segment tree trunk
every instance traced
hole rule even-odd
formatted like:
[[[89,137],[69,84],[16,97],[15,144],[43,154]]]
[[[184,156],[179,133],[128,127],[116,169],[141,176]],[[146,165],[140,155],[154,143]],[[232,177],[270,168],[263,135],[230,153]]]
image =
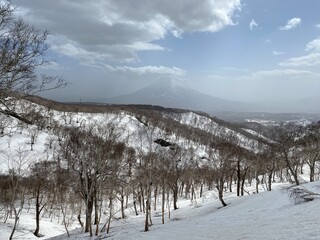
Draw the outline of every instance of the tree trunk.
[[[141,182],[140,187],[141,200],[143,211],[144,214],[145,212],[145,207],[144,196],[144,192],[143,187]]]
[[[218,182],[216,186],[217,186],[219,199],[223,206],[224,207],[228,205],[224,202],[223,197],[224,181],[225,180],[221,179],[219,180],[218,181]]]
[[[95,197],[94,202],[95,215],[94,220],[94,225],[97,225],[99,220],[99,212],[98,199],[97,192],[95,189],[94,193]]]
[[[110,230],[111,220],[113,213],[113,209],[112,211],[113,207],[113,199],[111,198],[110,197],[109,202],[110,208],[108,221],[107,228],[107,232],[108,234]]]
[[[40,210],[41,212],[40,207],[40,189],[37,189],[36,194],[36,230],[35,228],[34,234],[36,237],[40,237],[39,233],[40,229]]]
[[[125,197],[121,196],[121,216],[123,220],[125,218],[124,207],[124,198]]]
[[[21,210],[20,212],[20,210],[17,212],[16,208],[13,206],[15,217],[14,221],[14,225],[11,232],[9,239],[10,240],[14,239],[13,238],[13,236],[16,230],[18,223]]]
[[[244,175],[241,182],[241,196],[245,195],[244,194],[244,189],[245,179],[245,175]]]
[[[97,216],[98,216],[96,226],[96,230],[95,235],[98,236],[99,232],[99,228],[102,212],[102,200],[101,198],[100,205],[99,207],[98,205],[98,211],[99,209]]]
[[[293,177],[294,175],[294,180],[296,184],[296,185],[300,185],[300,182],[299,181],[297,172],[294,172]]]
[[[143,212],[142,207],[142,200],[140,192],[138,197],[139,205],[140,212]]]
[[[272,177],[273,173],[272,175],[273,172],[271,171],[268,176],[268,191],[271,191],[272,189]]]
[[[230,175],[229,179],[228,183],[229,181],[229,191],[231,194],[232,190],[232,181],[233,175]]]
[[[246,167],[242,176],[241,185],[241,196],[245,195],[244,194],[244,186],[245,182],[248,169],[248,167]]]
[[[81,226],[82,229],[84,226],[82,221],[81,220],[81,207],[79,213],[77,217],[78,221]]]
[[[138,216],[138,213],[136,205],[136,201],[134,199],[133,203],[136,216]]]
[[[176,183],[173,191],[173,198],[174,210],[177,210],[178,209],[177,205],[178,195],[178,187]]]
[[[121,209],[121,216],[123,220],[125,218],[124,207],[125,196],[124,195],[124,190],[122,186],[121,189],[120,197]]]
[[[194,197],[194,183],[192,183],[191,188],[191,203],[193,201]]]
[[[238,159],[237,164],[237,196],[240,196],[240,190],[241,176],[240,161],[240,159]]]
[[[288,169],[290,173],[294,178],[294,180],[297,186],[298,185],[300,184],[298,178],[297,170],[297,166],[295,166],[296,168],[296,172],[292,167],[292,166],[288,158],[288,154],[287,153],[283,153],[285,154],[285,159]]]
[[[309,165],[310,169],[310,182],[314,182],[315,178],[314,180],[315,172],[315,164],[311,164],[313,165]]]
[[[70,237],[70,234],[68,229],[68,225],[66,219],[66,211],[65,207],[61,204],[61,208],[63,216],[63,223],[68,237]]]
[[[170,195],[168,190],[167,193],[167,202],[168,212],[168,216],[169,220],[171,216],[170,207],[170,201],[169,197]]]
[[[164,216],[165,202],[165,181],[163,178],[162,189],[162,224],[164,224]]]
[[[259,185],[260,181],[257,171],[255,175],[257,176],[255,176],[256,184],[256,193],[259,193]]]
[[[85,233],[90,232],[90,236],[92,236],[92,226],[91,228],[92,221],[91,221],[93,209],[94,201],[93,197],[89,197],[91,198],[87,200],[86,212],[85,229]]]
[[[145,232],[149,231],[149,223],[148,222],[149,218],[148,213],[149,215],[148,201],[147,199],[146,205],[145,218],[145,226],[144,230]]]
[[[158,191],[157,187],[155,187],[154,192],[154,211],[156,211],[157,205],[157,191]]]

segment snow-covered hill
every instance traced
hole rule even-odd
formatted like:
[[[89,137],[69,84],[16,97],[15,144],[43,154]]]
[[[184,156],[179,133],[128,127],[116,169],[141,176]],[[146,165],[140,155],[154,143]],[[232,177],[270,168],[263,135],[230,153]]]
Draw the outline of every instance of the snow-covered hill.
[[[0,114],[0,176],[16,173],[25,180],[31,174],[36,163],[44,161],[60,161],[72,151],[64,143],[68,137],[68,130],[72,129],[108,140],[112,134],[114,143],[120,143],[136,152],[135,159],[138,168],[133,170],[134,174],[139,173],[141,164],[145,156],[156,156],[162,161],[169,160],[168,165],[160,166],[153,174],[158,175],[157,171],[165,170],[175,163],[175,168],[169,169],[167,174],[175,174],[181,185],[185,184],[194,190],[180,196],[178,201],[179,209],[172,212],[172,194],[168,192],[165,211],[166,223],[162,226],[160,209],[152,210],[153,225],[148,233],[142,233],[144,217],[143,212],[136,216],[133,209],[132,194],[128,194],[128,206],[125,210],[126,218],[120,220],[120,206],[118,200],[111,208],[106,201],[103,202],[101,216],[102,222],[108,219],[107,208],[114,212],[110,234],[101,233],[98,239],[106,237],[113,239],[225,239],[263,239],[271,228],[280,231],[281,227],[276,228],[276,221],[272,221],[272,216],[276,216],[280,223],[286,218],[294,218],[296,213],[302,213],[304,208],[292,204],[287,193],[279,190],[271,193],[253,194],[256,190],[254,175],[250,175],[251,181],[245,180],[245,192],[251,195],[239,198],[235,197],[235,188],[231,194],[225,189],[225,200],[229,205],[222,209],[217,190],[213,190],[209,185],[216,180],[215,175],[220,173],[215,169],[221,169],[220,160],[220,148],[228,144],[251,159],[271,140],[255,130],[237,126],[199,112],[177,109],[169,109],[151,106],[110,106],[66,105],[38,99],[43,105],[24,100],[15,101],[15,110],[24,117],[29,119],[34,124],[27,124],[11,116]],[[58,204],[45,206],[41,218],[41,233],[46,238],[65,233],[65,225],[72,230],[80,227],[74,208],[81,206],[81,198],[74,206],[73,199],[68,198],[73,194],[64,197],[70,205]],[[26,201],[14,239],[37,239],[33,234],[34,227],[35,201],[34,192],[30,191]],[[8,220],[4,223],[0,223],[0,239],[6,239],[10,234],[13,222],[13,218],[0,208],[0,218]],[[245,177],[251,162],[242,162],[239,161],[238,169]],[[81,234],[82,229],[72,231],[73,239],[86,239],[89,234]],[[59,210],[62,205],[68,213],[68,224],[63,219],[63,213]],[[308,225],[298,236],[306,235],[312,237]],[[153,204],[161,199],[160,191],[156,197],[152,192]],[[291,230],[279,236],[295,238]],[[158,181],[159,176],[153,179],[150,169],[150,177],[144,181]],[[126,162],[118,172],[129,170]],[[258,184],[260,192],[266,191],[265,185]],[[300,206],[309,206],[319,201],[315,200]],[[114,189],[116,199],[120,199],[118,190]],[[315,185],[307,185],[314,191],[318,191]],[[283,185],[278,178],[274,186]],[[271,239],[280,239],[275,235],[271,235]],[[65,235],[55,239],[66,239]],[[174,159],[178,151],[179,159]],[[318,214],[317,207],[312,205]],[[316,215],[311,214],[311,220]],[[194,174],[195,178],[188,178]],[[128,191],[132,191],[133,184]],[[264,176],[260,176],[260,182]],[[125,183],[126,179],[120,179]]]
[[[253,151],[254,146],[259,140],[263,140],[263,137],[259,138],[254,130],[246,131],[233,125],[220,120],[212,118],[207,115],[186,110],[169,109],[145,106],[129,106],[122,110],[123,106],[108,109],[108,105],[99,112],[81,111],[78,106],[69,105],[71,110],[55,110],[54,108],[42,106],[28,101],[22,101],[17,105],[21,107],[16,109],[21,112],[28,111],[36,112],[43,118],[40,122],[44,125],[40,128],[36,126],[39,122],[33,126],[29,126],[12,117],[0,116],[10,124],[5,127],[4,137],[0,140],[8,146],[2,145],[3,150],[10,146],[21,145],[21,141],[26,145],[30,144],[31,131],[36,133],[36,143],[48,144],[46,139],[52,138],[56,134],[54,127],[74,127],[87,130],[91,129],[95,129],[97,135],[102,128],[107,128],[113,125],[118,133],[118,141],[126,143],[129,147],[147,149],[149,146],[155,140],[161,138],[185,148],[196,148],[205,149],[201,141],[196,142],[191,139],[179,129],[193,131],[195,135],[197,130],[203,131],[219,138],[235,137],[238,140],[234,143]],[[91,108],[84,105],[83,108]],[[15,138],[20,139],[15,142]],[[41,151],[46,152],[43,148]]]

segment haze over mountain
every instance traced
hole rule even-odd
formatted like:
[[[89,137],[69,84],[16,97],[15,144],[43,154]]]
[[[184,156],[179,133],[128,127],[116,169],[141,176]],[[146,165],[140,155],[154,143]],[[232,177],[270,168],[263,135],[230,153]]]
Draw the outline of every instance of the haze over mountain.
[[[320,113],[320,104],[319,106],[320,101],[320,97],[318,96],[314,97],[311,97],[302,99],[295,102],[296,103],[290,106],[298,112],[303,112],[316,113]]]
[[[176,108],[189,109],[202,111],[210,113],[221,112],[262,112],[285,113],[319,113],[320,111],[318,103],[320,99],[316,98],[311,98],[298,100],[291,102],[280,101],[258,102],[252,103],[248,102],[234,101],[216,97],[196,91],[196,90],[189,88],[185,82],[174,78],[166,78],[155,82],[130,94],[122,95],[115,97],[95,100],[99,102],[115,104],[142,104],[159,105],[159,106]]]
[[[118,96],[119,97],[108,98],[101,100],[106,103],[119,104],[142,104],[159,105],[165,107],[188,109],[197,110],[208,112],[229,111],[252,111],[257,110],[257,107],[247,103],[227,100],[201,93],[186,86],[184,82],[173,78],[168,79],[163,79],[130,94]]]

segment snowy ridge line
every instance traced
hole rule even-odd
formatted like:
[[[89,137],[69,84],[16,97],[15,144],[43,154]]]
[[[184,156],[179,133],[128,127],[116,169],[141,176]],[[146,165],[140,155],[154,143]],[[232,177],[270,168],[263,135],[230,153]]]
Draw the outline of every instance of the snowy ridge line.
[[[187,113],[175,114],[164,114],[165,117],[169,117],[182,124],[190,126],[210,133],[216,136],[224,138],[236,138],[235,144],[237,144],[241,147],[245,148],[248,150],[257,151],[258,147],[257,147],[260,142],[264,143],[269,142],[267,138],[260,134],[257,134],[254,130],[250,130],[246,131],[244,129],[238,128],[233,127],[232,129],[226,127],[226,124],[221,125],[222,121],[218,121],[221,123],[218,123],[208,116],[198,114],[194,112],[185,112]]]

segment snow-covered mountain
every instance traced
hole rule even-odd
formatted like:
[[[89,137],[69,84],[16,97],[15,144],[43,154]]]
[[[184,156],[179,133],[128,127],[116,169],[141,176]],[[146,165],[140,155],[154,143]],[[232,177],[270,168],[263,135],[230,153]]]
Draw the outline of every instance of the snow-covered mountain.
[[[185,109],[198,110],[207,112],[228,111],[249,111],[254,110],[254,106],[245,103],[227,100],[215,97],[198,92],[186,86],[185,82],[175,79],[162,79],[148,86],[130,94],[106,99],[102,102],[117,104],[144,104],[157,105],[165,107],[180,108]]]

